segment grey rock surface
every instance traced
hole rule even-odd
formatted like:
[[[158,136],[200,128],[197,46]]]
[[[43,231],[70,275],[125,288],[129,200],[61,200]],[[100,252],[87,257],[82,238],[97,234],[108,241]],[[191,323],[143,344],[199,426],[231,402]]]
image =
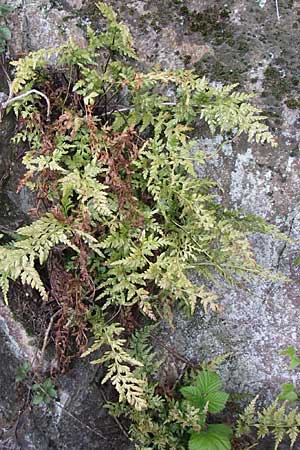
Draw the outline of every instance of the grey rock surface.
[[[222,367],[222,375],[227,389],[233,392],[260,394],[266,403],[278,393],[281,383],[292,381],[299,384],[300,373],[288,371],[287,360],[280,355],[280,351],[291,344],[300,347],[299,297],[300,271],[293,263],[300,250],[298,242],[300,234],[300,147],[300,70],[300,1],[294,0],[280,1],[280,22],[273,1],[239,0],[130,0],[110,0],[109,2],[129,26],[134,36],[138,53],[146,68],[158,63],[164,68],[193,68],[199,74],[221,83],[240,83],[241,89],[257,94],[256,103],[266,112],[270,126],[279,141],[278,148],[272,149],[267,146],[248,144],[243,138],[231,145],[226,145],[212,161],[207,173],[221,184],[224,190],[224,201],[228,206],[259,214],[273,223],[295,240],[295,245],[288,245],[269,237],[253,236],[253,246],[262,265],[282,272],[290,278],[289,282],[268,282],[260,280],[248,286],[246,291],[221,286],[219,290],[222,314],[204,316],[199,308],[190,320],[178,315],[175,319],[175,332],[166,327],[161,331],[166,343],[187,358],[199,361],[206,360],[227,352],[232,354]],[[101,392],[95,381],[95,373],[86,364],[68,374],[61,382],[61,398],[73,415],[80,414],[80,420],[106,435],[105,427],[109,431],[109,440],[102,440],[86,428],[78,426],[70,416],[62,414],[60,410],[49,412],[40,410],[31,412],[23,419],[22,438],[3,438],[3,448],[21,444],[21,448],[44,449],[128,450],[131,445],[125,440],[115,441],[110,437],[121,435],[103,412]],[[89,22],[101,29],[94,2],[82,0],[8,0],[16,8],[10,19],[14,39],[9,44],[8,55],[12,57],[43,47],[57,46],[71,36],[84,44],[84,28]],[[0,127],[0,206],[2,211],[0,225],[15,228],[25,221],[32,201],[25,191],[21,198],[14,193],[22,170],[15,148],[9,143],[15,127],[12,118],[7,117]],[[0,412],[5,420],[11,420],[17,412],[14,384],[15,369],[22,358],[11,344],[2,319],[1,323],[1,350],[4,362],[0,369],[0,386],[8,386],[0,392]],[[199,143],[212,154],[222,137],[202,138],[199,126]],[[267,450],[273,448],[268,442],[263,448]]]
[[[107,386],[103,387],[99,381],[104,377],[100,367],[90,365],[89,359],[75,361],[68,372],[59,376],[56,381],[57,399],[53,400],[50,405],[33,406],[29,400],[30,390],[34,382],[39,382],[37,376],[43,381],[51,369],[52,364],[51,355],[46,354],[42,360],[41,346],[38,341],[38,337],[30,337],[25,327],[13,317],[12,313],[7,306],[0,303],[0,450],[115,450],[119,449],[134,450],[120,422],[114,421],[103,406],[109,400],[116,400],[115,393]],[[35,378],[27,377],[25,384],[16,382],[16,378],[23,363],[28,361],[35,374]],[[16,296],[24,304],[29,301],[34,301],[34,296],[31,292],[24,293],[16,284],[11,291],[11,301],[16,302]]]

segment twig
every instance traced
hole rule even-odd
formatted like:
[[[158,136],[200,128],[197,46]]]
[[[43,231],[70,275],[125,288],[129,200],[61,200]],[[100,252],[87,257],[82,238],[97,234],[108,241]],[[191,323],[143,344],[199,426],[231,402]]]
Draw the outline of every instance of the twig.
[[[1,191],[3,187],[6,182],[10,177],[11,173],[11,167],[9,166],[4,172],[0,180],[0,189]]]
[[[26,421],[28,421],[28,414],[26,414],[30,409],[30,405],[27,404],[27,405],[24,410],[20,411],[19,410],[18,416],[14,425],[13,430],[15,439],[17,444],[21,445],[21,440],[19,437],[19,428],[21,428],[25,426],[26,425]],[[28,395],[30,392],[31,391],[28,391]]]
[[[209,156],[206,157],[207,160],[209,160],[213,158],[222,150],[224,146],[228,144],[235,143],[235,142],[239,136],[237,135],[232,138],[222,142],[217,146],[216,150],[212,152]]]
[[[276,9],[277,17],[278,21],[280,21],[280,16],[279,9],[278,0],[275,0]]]
[[[13,97],[12,84],[11,80],[7,71],[6,70],[2,60],[0,60],[1,66],[2,69],[5,75],[9,90],[8,98],[7,101],[11,99]]]
[[[125,108],[115,109],[111,110],[106,112],[106,113],[101,114],[101,116],[104,116],[111,115],[111,114],[119,112],[119,113],[126,112],[132,110],[132,108],[128,107],[123,107]]]
[[[125,108],[115,109],[111,110],[106,112],[106,113],[101,114],[101,116],[112,115],[110,114],[116,113],[120,113],[130,111],[134,109],[135,108],[127,107],[123,107]],[[162,106],[176,106],[176,102],[164,102],[163,101]]]
[[[40,355],[37,367],[35,368],[38,369],[42,366],[42,365],[44,357],[45,351],[48,341],[49,334],[51,330],[55,318],[61,311],[62,310],[58,310],[55,314],[53,314],[49,322],[45,335],[43,340],[43,344]]]
[[[32,89],[27,92],[16,96],[11,98],[9,97],[7,101],[2,104],[2,109],[4,109],[12,103],[28,96],[32,94],[36,94],[44,98],[47,104],[47,120],[49,119],[50,115],[50,102],[47,96],[43,93],[42,92],[35,89]]]
[[[48,392],[43,388],[41,384],[39,384],[39,390],[40,390],[52,401],[65,413],[79,424],[95,434],[99,436],[103,439],[107,440],[107,438],[99,431],[91,427],[78,418],[72,413],[69,411],[58,401],[49,396]],[[32,390],[31,386],[26,383],[26,384],[30,391]]]
[[[111,416],[121,431],[124,436],[129,440],[130,440],[130,438],[128,434],[118,419],[118,418],[112,415]],[[108,403],[108,401],[103,391],[101,389],[100,393],[106,403]]]
[[[113,321],[119,314],[121,310],[121,305],[119,305],[119,307],[117,311],[106,323],[107,325]]]
[[[171,348],[160,340],[160,339],[156,337],[151,333],[150,334],[151,336],[154,340],[156,342],[168,352],[170,353],[177,359],[184,363],[189,367],[195,368],[200,365],[198,364],[196,364],[191,361]]]
[[[59,402],[55,400],[54,399],[55,404],[65,413],[71,417],[71,418],[77,422],[82,426],[88,429],[88,430],[101,437],[102,439],[107,440],[107,437],[106,437],[99,431],[91,427],[87,424],[83,422],[69,411]],[[39,389],[43,390],[42,388]]]

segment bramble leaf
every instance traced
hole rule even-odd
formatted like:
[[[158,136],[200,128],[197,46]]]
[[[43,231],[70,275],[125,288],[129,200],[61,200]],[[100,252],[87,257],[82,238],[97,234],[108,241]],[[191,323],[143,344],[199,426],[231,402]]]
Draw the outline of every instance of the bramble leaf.
[[[281,355],[285,355],[289,356],[290,360],[290,364],[288,368],[293,369],[300,365],[300,358],[297,354],[295,349],[294,346],[291,346],[281,352]]]
[[[280,394],[279,394],[278,398],[283,401],[288,400],[286,401],[292,402],[296,401],[298,399],[298,395],[297,394],[294,390],[294,388],[293,384],[289,383],[287,383],[282,385],[282,389]]]
[[[189,442],[189,450],[231,450],[231,444],[230,440],[232,435],[232,431],[231,428],[223,424],[212,424],[207,426],[207,430],[196,433],[192,433]]]

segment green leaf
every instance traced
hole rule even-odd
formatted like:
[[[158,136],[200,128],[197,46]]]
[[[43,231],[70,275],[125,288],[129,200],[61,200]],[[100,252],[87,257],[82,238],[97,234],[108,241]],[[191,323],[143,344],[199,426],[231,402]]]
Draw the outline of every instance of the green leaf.
[[[13,11],[13,8],[11,6],[7,5],[0,5],[0,17],[5,15]]]
[[[196,380],[196,385],[198,388],[200,393],[203,394],[207,394],[217,392],[222,387],[222,383],[220,378],[215,372],[211,372],[207,370],[203,370],[198,376]]]
[[[300,365],[300,358],[297,356],[295,356],[291,358],[289,366],[290,369],[293,369]]]
[[[215,373],[207,370],[203,370],[198,376],[196,380],[196,386],[186,386],[180,389],[181,393],[187,401],[193,405],[201,410],[203,410],[206,404],[208,404],[208,411],[212,413],[216,413],[222,411],[228,399],[229,395],[225,391],[220,391],[221,385],[221,380],[219,376]]]
[[[195,433],[192,433],[189,442],[189,450],[231,450],[231,444],[230,440],[232,435],[232,431],[231,428],[223,424],[211,424],[213,425],[208,425],[207,430]]]
[[[43,394],[36,394],[33,398],[32,403],[35,405],[39,405],[45,401],[45,398]]]
[[[27,377],[22,374],[20,374],[16,376],[15,379],[16,382],[20,382],[24,380],[24,379]]]
[[[282,351],[281,350],[281,355],[286,355],[292,357],[296,354],[296,350],[295,350],[294,346],[289,346],[289,347]]]
[[[0,27],[0,39],[5,39],[3,40],[7,41],[11,39],[11,31],[6,27]]]
[[[286,355],[290,357],[290,361],[289,368],[292,369],[293,369],[300,365],[300,357],[298,356],[297,355],[294,346],[291,346],[281,352],[281,355]]]
[[[46,390],[52,387],[53,386],[52,382],[50,378],[47,378],[42,385],[45,390]]]
[[[206,398],[209,403],[208,404],[208,411],[211,413],[217,413],[223,410],[227,401],[230,395],[225,392],[220,391],[218,392],[214,392],[207,395]]]
[[[55,398],[57,396],[57,392],[55,388],[51,379],[52,378],[47,378],[44,382],[41,387],[45,391],[45,395],[46,397],[46,393],[49,397]]]
[[[28,362],[29,361],[25,361],[23,365],[17,370],[17,374],[16,379],[15,377],[16,382],[20,382],[25,380],[28,374],[30,367],[30,366]]]
[[[198,401],[200,396],[201,396],[201,393],[198,387],[194,386],[185,386],[180,389],[181,394],[183,395],[186,400],[193,404]]]
[[[292,402],[296,401],[298,399],[298,395],[297,394],[294,390],[294,388],[293,384],[289,383],[287,383],[282,385],[282,389],[280,395],[279,393],[278,399],[283,401],[288,400],[286,401]]]

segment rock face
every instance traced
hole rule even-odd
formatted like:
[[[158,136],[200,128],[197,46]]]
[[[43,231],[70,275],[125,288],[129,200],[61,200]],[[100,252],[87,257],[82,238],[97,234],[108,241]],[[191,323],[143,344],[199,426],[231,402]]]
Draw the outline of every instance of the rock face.
[[[280,21],[273,1],[235,0],[228,2],[217,0],[109,0],[111,4],[130,28],[134,36],[139,55],[145,67],[158,63],[164,68],[193,68],[200,75],[206,75],[214,81],[225,83],[239,83],[242,89],[257,94],[257,103],[266,113],[271,128],[279,141],[279,147],[273,150],[267,146],[249,144],[242,138],[233,145],[226,145],[212,161],[207,173],[224,187],[224,200],[229,206],[261,215],[297,241],[300,234],[299,158],[300,116],[300,62],[298,57],[300,48],[300,1],[288,0],[279,5]],[[180,316],[175,319],[175,333],[163,328],[162,335],[168,344],[186,357],[200,361],[228,352],[232,353],[221,370],[227,389],[235,392],[256,394],[261,393],[266,402],[272,399],[284,382],[299,381],[298,372],[290,373],[280,351],[290,345],[300,348],[299,297],[300,271],[293,263],[300,250],[298,244],[292,245],[276,241],[270,237],[253,236],[253,244],[262,265],[282,271],[291,281],[278,283],[259,280],[243,291],[222,286],[219,291],[223,312],[218,316],[204,316],[199,309],[190,321]],[[2,437],[2,448],[24,448],[42,450],[82,449],[125,450],[130,448],[130,444],[102,408],[103,399],[96,375],[90,367],[81,363],[60,380],[60,399],[71,415],[67,415],[58,405],[56,411],[29,411],[17,421],[17,403],[14,392],[14,375],[28,349],[22,340],[16,348],[13,334],[6,327],[7,310],[0,310],[1,367],[0,373],[0,406],[0,425],[6,432]],[[7,56],[16,57],[31,50],[58,45],[70,36],[84,43],[84,27],[88,22],[101,27],[93,1],[71,0],[39,0],[27,1],[9,0],[16,9],[11,17],[12,38]],[[16,151],[9,141],[14,129],[13,119],[8,116],[0,127],[0,204],[3,212],[0,225],[12,229],[24,222],[31,201],[26,191],[21,198],[14,193],[22,170]],[[208,152],[213,152],[221,138],[210,139],[201,137],[199,130],[199,140]],[[8,422],[13,420],[16,425],[7,438]],[[273,448],[266,443],[265,450]]]

